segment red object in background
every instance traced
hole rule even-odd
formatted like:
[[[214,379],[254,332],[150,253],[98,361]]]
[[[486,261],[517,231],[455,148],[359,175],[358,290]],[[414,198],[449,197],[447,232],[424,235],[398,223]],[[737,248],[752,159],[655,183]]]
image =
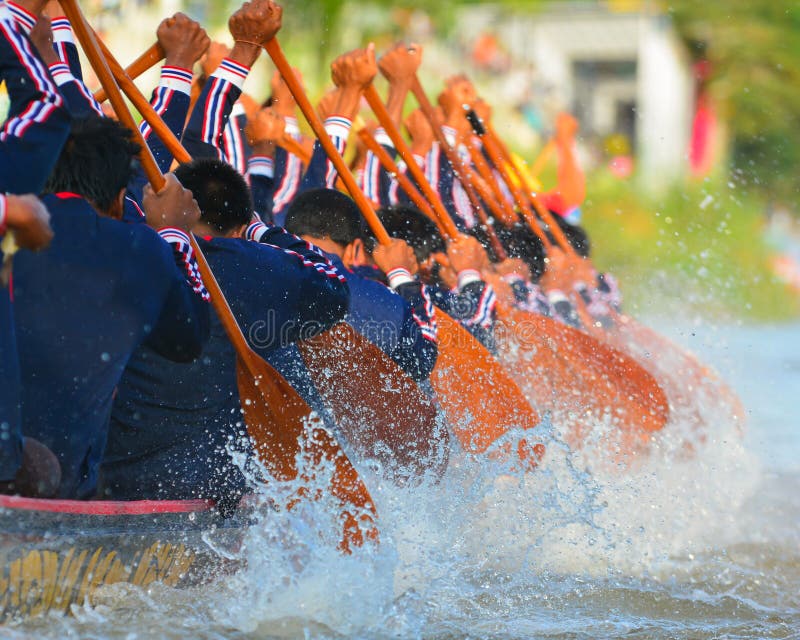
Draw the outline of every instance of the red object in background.
[[[712,75],[713,69],[709,60],[699,60],[692,66],[696,84],[697,99],[690,143],[689,153],[690,171],[696,177],[703,177],[709,174],[713,168],[714,162],[714,143],[717,135],[718,121],[715,106],[705,86]]]
[[[689,153],[690,167],[692,174],[697,177],[703,177],[709,174],[714,165],[714,140],[717,128],[717,115],[709,96],[704,92],[699,96],[693,124]]]
[[[633,158],[629,155],[619,155],[611,158],[609,165],[609,169],[614,176],[620,179],[627,179],[632,175],[634,167]]]

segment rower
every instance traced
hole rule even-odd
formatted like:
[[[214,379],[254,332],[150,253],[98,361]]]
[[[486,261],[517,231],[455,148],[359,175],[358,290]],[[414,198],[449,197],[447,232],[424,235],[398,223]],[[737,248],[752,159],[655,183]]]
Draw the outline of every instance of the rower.
[[[297,196],[290,206],[286,221],[287,229],[319,247],[326,253],[337,268],[346,273],[351,293],[350,305],[345,321],[386,353],[416,381],[424,381],[430,376],[438,355],[436,321],[432,302],[426,287],[415,277],[418,267],[414,253],[404,241],[398,239],[390,245],[377,247],[371,257],[385,276],[388,286],[366,276],[360,268],[369,264],[364,245],[366,234],[360,211],[353,200],[340,192],[330,189],[314,189]]]
[[[33,497],[53,497],[60,483],[61,471],[58,461],[52,452],[34,438],[22,436],[19,400],[20,394],[19,366],[12,308],[9,287],[0,281],[0,378],[3,382],[0,386],[0,493],[17,494]],[[0,194],[0,244],[7,233],[12,235],[17,246],[31,250],[41,249],[51,242],[53,235],[49,222],[49,213],[40,200],[31,195],[17,196]],[[0,263],[4,263],[3,251],[0,247]]]
[[[208,334],[208,295],[198,273],[187,234],[200,214],[190,192],[181,187],[174,176],[168,176],[167,185],[158,195],[146,188],[143,203],[149,225],[121,223],[124,196],[139,148],[129,130],[114,120],[94,116],[73,122],[71,132],[45,188],[44,204],[50,209],[55,236],[50,248],[37,254],[21,249],[14,258],[15,307],[21,368],[23,432],[41,440],[58,455],[63,473],[58,495],[63,498],[89,498],[95,494],[99,463],[104,449],[113,396],[125,366],[134,350],[144,342],[166,358],[188,362],[199,355]]]
[[[147,345],[137,351],[127,366],[114,406],[108,445],[103,464],[103,497],[115,499],[214,499],[223,510],[231,509],[249,486],[234,457],[246,458],[252,453],[242,415],[236,375],[236,354],[215,314],[210,339],[202,357],[189,364],[172,364]],[[348,287],[341,273],[314,247],[280,228],[253,221],[252,197],[244,179],[232,166],[217,158],[205,158],[177,167],[176,177],[196,195],[201,212],[197,239],[251,347],[276,366],[270,355],[282,351],[280,371],[294,385],[304,369],[298,352],[284,353],[298,339],[314,337],[344,317],[348,302]]]
[[[10,103],[7,117],[0,131],[0,276],[0,393],[0,492],[37,497],[50,497],[56,493],[61,474],[57,459],[48,449],[24,431],[20,409],[20,373],[12,301],[13,295],[11,273],[13,256],[9,251],[5,256],[2,248],[13,249],[14,245],[29,250],[43,249],[51,242],[53,235],[47,208],[33,195],[2,195],[11,194],[39,193],[68,134],[69,118],[63,99],[44,66],[37,56],[27,34],[36,21],[34,16],[23,29],[4,2],[0,2],[0,84],[5,83]],[[12,245],[2,242],[13,239]]]
[[[488,266],[485,252],[474,238],[464,235],[446,245],[435,224],[424,214],[415,207],[410,205],[380,208],[378,214],[389,235],[407,242],[413,249],[420,268],[420,274],[436,305],[458,321],[492,352],[495,348],[494,327],[496,319],[497,299],[493,287],[484,278],[482,273]]]

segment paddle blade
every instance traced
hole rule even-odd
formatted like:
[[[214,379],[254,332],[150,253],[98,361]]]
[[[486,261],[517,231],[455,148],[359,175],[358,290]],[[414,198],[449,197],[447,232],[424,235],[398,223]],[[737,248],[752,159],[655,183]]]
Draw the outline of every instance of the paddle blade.
[[[611,417],[615,426],[621,431],[613,444],[622,445],[626,453],[638,452],[649,440],[649,433],[663,428],[669,417],[668,401],[654,378],[631,358],[576,330],[544,316],[502,305],[498,309],[500,321],[497,328],[500,357],[528,397],[541,409],[552,411],[555,419],[567,430],[567,441],[578,447],[607,415]]]
[[[439,356],[430,380],[454,433],[465,450],[474,453],[484,452],[494,442],[503,436],[511,429],[529,430],[538,425],[540,420],[514,381],[488,350],[457,322],[441,310],[437,310],[437,319],[439,327]],[[544,445],[528,443],[526,437],[517,449],[522,459],[529,467],[534,467],[544,453]]]
[[[366,539],[377,541],[376,509],[367,489],[347,457],[333,437],[323,428],[314,425],[308,420],[312,410],[279,373],[254,353],[249,353],[250,357],[245,363],[240,356],[237,360],[237,378],[240,397],[249,436],[254,443],[257,456],[269,473],[279,480],[292,480],[298,476],[298,455],[301,451],[301,439],[308,445],[302,447],[305,457],[302,463],[306,485],[316,487],[319,482],[314,471],[325,466],[332,469],[330,489],[341,505],[340,521],[342,526],[340,548],[345,551],[363,544]],[[313,498],[313,492],[306,488],[299,493],[301,498]]]
[[[722,420],[734,422],[743,431],[745,420],[745,411],[737,395],[714,371],[700,363],[694,355],[653,330],[639,323],[630,317],[622,315],[616,319],[614,327],[607,331],[598,332],[598,337],[607,341],[619,350],[627,352],[654,376],[665,389],[670,404],[677,418],[682,422],[694,425],[696,431]],[[700,440],[706,435],[699,433]]]
[[[389,476],[402,481],[430,472],[440,477],[444,473],[449,455],[449,434],[445,426],[439,426],[435,404],[402,369],[380,349],[347,324],[341,323],[330,330],[298,345],[314,383],[351,446],[362,457],[380,461]]]

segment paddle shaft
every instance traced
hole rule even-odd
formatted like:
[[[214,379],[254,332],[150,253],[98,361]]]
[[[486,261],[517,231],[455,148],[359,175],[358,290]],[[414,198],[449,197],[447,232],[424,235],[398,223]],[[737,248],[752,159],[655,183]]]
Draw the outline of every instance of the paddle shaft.
[[[383,147],[379,144],[366,128],[362,128],[358,133],[359,137],[368,150],[372,152],[386,171],[393,175],[401,187],[416,206],[432,220],[443,235],[447,235],[439,219],[429,203],[422,195]]]
[[[165,58],[166,54],[160,43],[156,42],[125,69],[125,73],[130,79],[134,80]],[[105,89],[101,88],[94,95],[94,99],[99,103],[103,102],[108,98]],[[98,38],[98,43],[102,43]]]
[[[61,0],[61,5],[75,32],[116,113],[122,124],[129,128],[141,146],[140,159],[144,172],[156,193],[165,187],[166,181],[126,105],[123,97],[91,28],[85,20],[75,0]],[[203,253],[191,233],[187,234],[195,254],[199,269],[213,306],[240,360],[252,375],[256,375],[260,369],[252,359],[259,358],[249,347],[243,334]],[[184,149],[185,158],[191,159]],[[109,54],[109,61],[114,57]]]
[[[415,76],[412,85],[412,89],[419,106],[429,123],[436,139],[451,165],[452,169],[460,181],[476,214],[480,220],[494,251],[499,260],[505,259],[506,253],[495,232],[475,192],[470,175],[457,153],[448,142],[441,128],[436,121],[434,110],[417,76]],[[498,220],[505,220],[505,213],[498,208],[494,208],[492,194],[482,193],[483,198],[493,208],[493,212]],[[481,184],[475,180],[474,185]]]
[[[303,148],[299,142],[289,135],[285,135],[275,141],[276,145],[281,147],[286,151],[298,157],[305,166],[309,165],[312,156]]]
[[[263,46],[286,83],[297,104],[330,160],[334,165],[347,190],[359,208],[379,243],[385,245],[391,244],[391,238],[383,226],[369,201],[358,186],[354,177],[339,153],[321,121],[312,106],[284,55],[277,38],[273,38]]]

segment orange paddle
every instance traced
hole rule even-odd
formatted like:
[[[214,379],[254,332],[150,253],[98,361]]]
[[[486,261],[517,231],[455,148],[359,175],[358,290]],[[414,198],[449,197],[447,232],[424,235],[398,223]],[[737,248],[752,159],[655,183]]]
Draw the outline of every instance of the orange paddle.
[[[538,407],[554,410],[570,425],[573,432],[584,433],[608,412],[613,413],[618,424],[639,443],[647,433],[661,428],[666,420],[666,402],[646,402],[641,405],[621,392],[615,376],[629,375],[632,368],[643,375],[650,384],[647,390],[637,389],[646,398],[663,399],[663,394],[653,379],[632,360],[578,331],[550,319],[500,304],[497,312],[510,334],[500,341],[503,360],[511,369],[517,382]],[[445,237],[453,238],[457,231],[436,193],[427,182],[424,175],[417,167],[408,169],[426,193],[427,201],[409,181],[404,187],[415,202],[420,202],[434,214]],[[408,146],[400,135],[373,87],[367,90],[366,97],[381,125],[390,137],[406,163],[413,162]],[[389,156],[374,140],[364,140],[380,160]],[[395,165],[387,167],[389,171],[397,171]],[[369,135],[362,130],[362,139]]]
[[[698,388],[708,389],[706,402],[715,400],[736,421],[743,422],[745,414],[739,398],[721,379],[697,360],[695,356],[649,328],[637,322],[631,317],[609,309],[615,325],[609,330],[605,330],[592,321],[585,322],[586,328],[593,336],[610,344],[620,351],[630,354],[668,390],[668,399],[676,414],[699,423],[703,422],[695,393]],[[518,194],[532,204],[539,216],[551,230],[560,248],[579,266],[589,266],[591,262],[578,256],[561,228],[550,213],[533,194]],[[501,175],[508,164],[518,173],[520,171],[513,163],[504,163],[507,151],[489,125],[485,139],[495,166],[501,166]],[[537,223],[529,221],[533,229],[540,228]],[[505,173],[504,178],[508,184],[511,180]],[[578,300],[578,304],[585,309],[582,301]],[[663,354],[655,359],[652,354]]]
[[[539,419],[511,378],[480,343],[456,322],[441,312],[437,312],[439,327],[439,356],[431,380],[452,428],[465,448],[476,453],[484,451],[499,437],[512,428],[531,429],[539,423]],[[297,104],[335,167],[351,196],[361,211],[379,243],[389,244],[391,239],[334,145],[287,62],[278,42],[274,37],[265,47],[288,86]],[[523,440],[518,447],[523,459],[535,464],[543,451],[541,444],[532,447]]]
[[[204,282],[210,294],[212,304],[237,354],[237,379],[246,424],[260,460],[271,474],[279,480],[288,480],[298,477],[297,457],[303,447],[304,455],[310,464],[310,473],[325,461],[333,468],[330,490],[341,501],[342,550],[349,551],[352,546],[361,546],[365,539],[378,540],[375,506],[359,475],[337,443],[326,430],[309,424],[310,408],[287,382],[249,347],[201,250],[190,233],[190,238]],[[145,172],[153,188],[158,191],[164,187],[165,180],[140,134],[91,30],[75,0],[61,0],[61,4],[90,62],[108,95],[118,117],[137,137],[142,149],[140,157]]]
[[[397,477],[420,474],[431,470],[437,475],[443,474],[447,459],[441,452],[447,450],[448,434],[437,426],[435,406],[406,373],[380,349],[346,325],[342,324],[314,338],[298,344],[317,388],[354,449],[364,457],[378,457],[388,474]],[[165,145],[179,162],[188,162],[192,159],[174,135],[101,43],[101,47],[109,60],[112,71],[120,80],[122,88]],[[402,404],[394,401],[400,392],[405,400]],[[374,384],[375,377],[384,380],[385,384],[380,386]]]

